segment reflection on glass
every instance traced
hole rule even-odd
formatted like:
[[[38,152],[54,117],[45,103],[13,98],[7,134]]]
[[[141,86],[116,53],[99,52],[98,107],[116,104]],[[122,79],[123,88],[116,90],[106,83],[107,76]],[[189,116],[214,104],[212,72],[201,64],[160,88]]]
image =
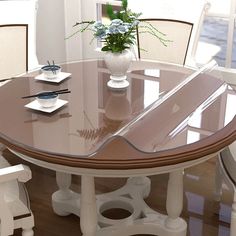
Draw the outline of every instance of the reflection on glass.
[[[160,76],[160,70],[158,69],[145,69],[144,71],[144,75],[155,77],[159,78]]]
[[[187,144],[193,143],[200,140],[200,133],[192,131],[188,131],[187,134]]]
[[[131,115],[131,111],[132,111],[130,103],[128,99],[127,98],[127,94],[125,88],[124,90],[110,91],[110,95],[107,100],[105,106],[105,113],[103,116],[102,121],[100,127],[96,128],[89,129],[77,130],[79,136],[87,140],[95,141],[93,144],[98,143],[103,141],[104,137],[112,135],[115,132],[120,128],[122,127],[124,121],[126,121]]]
[[[190,192],[186,192],[185,194],[186,194],[188,205],[187,207],[189,212],[195,213],[201,215],[205,214],[204,213],[204,197],[201,196]]]
[[[125,90],[112,91],[109,97],[105,106],[105,115],[108,119],[113,120],[119,121],[123,121],[129,118],[131,114],[131,106],[129,101],[127,98],[126,94],[126,90],[124,89]]]
[[[192,180],[199,181],[200,179],[200,177],[192,174],[185,174],[185,178],[186,177]]]
[[[219,220],[227,223],[230,222],[231,216],[231,206],[221,203],[220,203],[219,218]]]
[[[193,217],[189,217],[189,229],[190,233],[189,231],[190,236],[197,236],[202,235],[203,225],[203,221],[200,219]]]
[[[226,112],[225,113],[225,120],[224,124],[226,125],[227,124],[231,121],[236,114],[235,106],[236,102],[236,96],[233,94],[227,94]]]
[[[190,118],[188,122],[188,126],[189,125],[193,127],[199,128],[201,127],[202,113],[194,113]]]
[[[221,225],[219,225],[219,229],[218,236],[227,236],[231,233],[230,232],[229,228]]]
[[[154,101],[158,100],[159,96],[160,96],[159,91],[159,82],[147,80],[145,80],[144,83],[144,107],[146,107],[153,103]]]

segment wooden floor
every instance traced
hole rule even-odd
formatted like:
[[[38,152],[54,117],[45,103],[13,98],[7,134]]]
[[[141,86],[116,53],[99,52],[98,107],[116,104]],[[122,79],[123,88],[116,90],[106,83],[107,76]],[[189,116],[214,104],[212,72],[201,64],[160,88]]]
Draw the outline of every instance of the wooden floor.
[[[232,198],[232,194],[224,185],[223,198],[221,204],[216,204],[213,200],[214,177],[215,163],[215,158],[197,166],[190,168],[185,171],[184,186],[184,208],[181,216],[188,222],[188,236],[225,236],[229,235],[229,229],[230,215]],[[72,215],[64,217],[61,217],[54,214],[51,205],[51,196],[53,192],[57,190],[55,179],[55,172],[47,170],[25,162],[15,156],[8,151],[4,151],[4,155],[12,164],[23,163],[29,165],[32,171],[33,177],[27,185],[31,201],[31,207],[35,217],[35,236],[78,236],[82,235],[80,229],[78,217]],[[151,177],[152,185],[152,189],[150,194],[146,201],[152,208],[165,214],[166,185],[168,178],[167,174],[160,175]],[[123,185],[126,179],[106,179],[98,178],[96,181],[96,190],[98,193],[111,191]],[[74,175],[72,187],[75,191],[80,191],[80,178]],[[16,230],[14,236],[20,236],[20,230]],[[123,213],[116,213],[116,216]]]

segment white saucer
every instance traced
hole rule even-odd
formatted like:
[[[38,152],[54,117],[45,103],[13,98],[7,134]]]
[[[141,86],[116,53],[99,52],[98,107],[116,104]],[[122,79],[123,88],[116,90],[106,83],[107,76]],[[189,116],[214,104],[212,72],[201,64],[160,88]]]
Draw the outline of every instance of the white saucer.
[[[58,109],[68,103],[69,102],[61,99],[58,99],[55,105],[51,107],[45,108],[47,107],[43,107],[37,102],[39,101],[35,100],[25,105],[24,107],[29,108],[35,110],[41,111],[43,112],[50,113]]]
[[[43,73],[35,77],[36,80],[46,81],[48,82],[59,83],[70,76],[72,74],[70,73],[65,72],[61,72],[56,76],[58,77],[50,79],[45,77]]]

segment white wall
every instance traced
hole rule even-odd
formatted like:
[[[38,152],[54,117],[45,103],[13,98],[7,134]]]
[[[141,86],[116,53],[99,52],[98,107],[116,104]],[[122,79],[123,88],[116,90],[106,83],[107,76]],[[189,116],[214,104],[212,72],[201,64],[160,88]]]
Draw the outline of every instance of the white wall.
[[[93,36],[91,31],[86,31],[85,33],[84,31],[81,37],[82,37],[83,56],[84,59],[97,58],[99,55],[99,53],[95,50],[97,46],[96,40],[93,40],[92,44],[91,41],[93,37]],[[86,21],[91,20],[97,20],[97,11],[96,6],[97,0],[81,0],[81,18]]]
[[[73,26],[76,22],[80,22],[82,18],[81,15],[82,10],[81,9],[81,1],[84,1],[82,0],[64,0],[65,18],[65,32],[67,36],[71,35],[77,29],[73,28]],[[82,38],[81,35],[77,34],[77,35],[70,38],[66,40],[66,51],[67,61],[75,61],[83,58]]]
[[[37,20],[37,53],[38,59],[40,64],[45,64],[48,60],[52,61],[53,60],[57,63],[68,61],[73,61],[77,60],[82,59],[82,51],[81,40],[83,39],[77,36],[69,39],[64,39],[67,37],[73,32],[73,26],[76,22],[81,20],[81,0],[38,0],[39,4]]]

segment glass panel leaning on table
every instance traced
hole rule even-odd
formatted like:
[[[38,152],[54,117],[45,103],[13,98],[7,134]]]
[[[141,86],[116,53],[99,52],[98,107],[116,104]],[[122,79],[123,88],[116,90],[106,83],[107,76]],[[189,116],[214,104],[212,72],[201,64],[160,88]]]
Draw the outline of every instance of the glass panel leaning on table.
[[[122,235],[126,236],[143,233],[156,235],[181,236],[186,235],[187,225],[185,221],[179,217],[182,211],[183,197],[183,170],[189,167],[209,159],[236,139],[236,119],[234,118],[236,111],[231,102],[236,96],[234,89],[224,82],[214,61],[197,70],[177,65],[147,61],[133,61],[128,74],[129,86],[124,89],[110,89],[107,85],[110,74],[102,60],[89,60],[65,64],[61,65],[62,73],[70,73],[69,77],[60,83],[51,83],[37,82],[33,79],[38,77],[40,72],[36,71],[8,82],[0,88],[0,105],[2,122],[0,122],[0,141],[6,145],[9,149],[20,157],[37,165],[57,171],[57,181],[59,190],[52,195],[52,203],[55,213],[62,215],[74,214],[80,216],[81,229],[84,235]],[[151,187],[149,178],[143,176],[155,175],[170,172],[167,190],[167,199],[166,203],[167,215],[161,214],[149,208],[143,199],[148,196]],[[71,93],[59,94],[67,103],[50,113],[25,106],[36,98],[20,98],[43,91],[64,90],[69,88]],[[114,192],[95,196],[94,177],[130,177],[124,187]],[[103,216],[102,212],[108,209],[118,207],[130,211],[130,217],[118,220],[112,220]],[[81,175],[81,194],[76,193],[70,190],[71,174]],[[9,128],[14,123],[16,129]]]

